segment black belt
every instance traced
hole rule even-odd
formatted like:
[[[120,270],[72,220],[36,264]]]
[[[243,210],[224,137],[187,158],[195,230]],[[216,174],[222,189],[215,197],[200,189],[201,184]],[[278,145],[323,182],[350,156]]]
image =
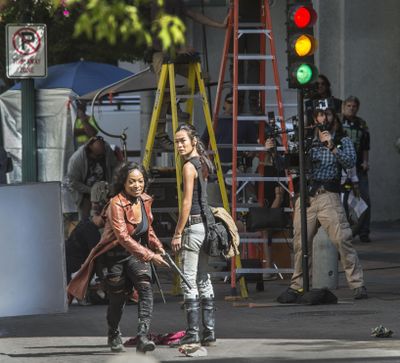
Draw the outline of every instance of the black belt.
[[[203,223],[203,219],[202,215],[189,215],[188,219],[185,226],[188,227],[195,224]]]
[[[328,180],[330,181],[316,181],[311,183],[308,187],[308,195],[312,197],[321,194],[328,192],[335,193],[340,193],[340,185],[339,181],[335,180],[334,181]]]
[[[326,193],[327,192],[329,191],[325,189],[324,186],[322,186],[320,187],[316,190],[312,196],[315,196]]]

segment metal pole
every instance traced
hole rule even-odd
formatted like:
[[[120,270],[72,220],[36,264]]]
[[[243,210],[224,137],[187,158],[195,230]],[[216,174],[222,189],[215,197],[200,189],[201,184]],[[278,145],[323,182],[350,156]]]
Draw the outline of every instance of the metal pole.
[[[34,182],[38,181],[37,145],[37,134],[35,118],[36,113],[35,106],[35,98],[34,79],[23,79],[21,82],[21,98],[22,134],[22,182]]]
[[[302,263],[303,279],[303,288],[305,292],[309,292],[309,284],[308,251],[307,228],[307,214],[306,210],[307,198],[306,177],[305,170],[305,157],[304,142],[305,138],[304,127],[304,108],[303,101],[304,97],[302,89],[298,89],[297,96],[297,103],[299,122],[299,158],[300,180],[300,206],[301,228]]]
[[[21,165],[22,169],[22,182],[36,182],[38,179],[37,145],[36,115],[35,102],[35,95],[34,80],[31,78],[21,79],[21,114],[22,154],[22,161]],[[32,10],[29,1],[25,0],[21,0],[19,4],[21,15],[20,20],[24,23],[28,23],[32,21]]]
[[[231,196],[232,202],[231,206],[232,208],[231,213],[234,220],[237,220],[237,212],[236,208],[237,204],[237,195],[236,197],[237,189],[237,147],[238,115],[239,112],[238,107],[239,102],[238,85],[238,50],[239,8],[238,0],[234,0],[233,3],[234,8],[233,13],[234,17],[233,46],[234,53],[233,58],[234,65],[233,66],[233,106],[232,139],[232,175]],[[233,296],[237,295],[236,282],[236,259],[234,256],[231,260],[231,295]]]

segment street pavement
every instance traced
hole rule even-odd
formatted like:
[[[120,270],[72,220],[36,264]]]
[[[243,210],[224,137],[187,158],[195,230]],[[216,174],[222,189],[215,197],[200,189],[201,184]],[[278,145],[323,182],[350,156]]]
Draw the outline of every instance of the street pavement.
[[[113,354],[106,345],[105,306],[81,306],[73,304],[67,314],[41,315],[0,318],[0,363],[51,362],[135,362],[140,363],[197,361],[212,362],[341,362],[400,362],[400,315],[399,311],[400,289],[400,223],[386,223],[373,226],[372,243],[361,243],[356,238],[354,245],[358,252],[364,270],[369,299],[356,301],[352,299],[352,292],[348,289],[343,273],[339,273],[339,289],[332,291],[340,298],[337,305],[284,305],[276,303],[276,297],[288,286],[289,280],[265,281],[265,291],[257,292],[253,283],[248,284],[249,300],[227,301],[226,296],[230,295],[230,286],[217,279],[215,283],[218,346],[206,348],[207,357],[185,357],[175,348],[161,346],[145,356],[136,356],[134,347],[129,347],[125,353]],[[157,334],[185,329],[184,313],[181,307],[181,298],[166,293],[167,303],[163,305],[160,295],[156,292],[154,316],[151,331]],[[136,305],[128,305],[125,310],[121,327],[124,339],[134,336],[136,328]],[[371,330],[381,324],[394,332],[392,338],[378,338],[371,336]],[[164,291],[170,291],[172,286],[169,281],[164,281]],[[29,305],[29,295],[25,301]]]

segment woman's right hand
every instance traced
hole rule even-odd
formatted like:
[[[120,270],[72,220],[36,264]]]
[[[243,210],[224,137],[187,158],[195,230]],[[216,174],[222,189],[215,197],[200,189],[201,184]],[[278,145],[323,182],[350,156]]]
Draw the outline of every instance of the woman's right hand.
[[[176,236],[176,235],[172,238],[171,245],[172,251],[175,253],[179,252],[179,251],[181,248],[181,242],[182,236]]]
[[[162,255],[155,253],[151,261],[155,264],[159,266],[171,267],[170,266],[167,262],[166,262],[162,256]]]

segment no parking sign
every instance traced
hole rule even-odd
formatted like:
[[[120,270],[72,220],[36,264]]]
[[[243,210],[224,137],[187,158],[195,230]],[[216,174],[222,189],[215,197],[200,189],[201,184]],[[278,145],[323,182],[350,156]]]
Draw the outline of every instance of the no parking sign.
[[[47,53],[46,24],[6,24],[6,42],[7,62],[6,66],[8,78],[41,78],[47,76]]]

